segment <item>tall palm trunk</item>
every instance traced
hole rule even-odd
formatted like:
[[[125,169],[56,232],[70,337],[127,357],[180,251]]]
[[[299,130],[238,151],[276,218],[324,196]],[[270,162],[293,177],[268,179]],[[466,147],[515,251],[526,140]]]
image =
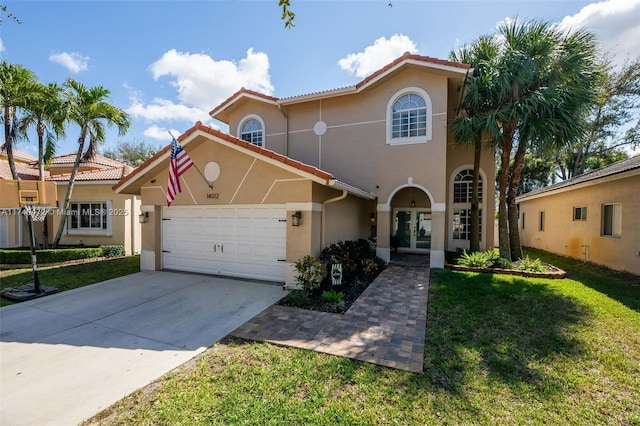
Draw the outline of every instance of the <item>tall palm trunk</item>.
[[[78,149],[75,160],[69,180],[63,203],[61,207],[63,211],[61,217],[55,239],[53,243],[54,247],[58,246],[63,233],[67,218],[67,213],[69,212],[70,202],[72,194],[75,178],[78,171],[84,148],[84,144],[86,137],[87,129],[83,128],[78,143]]]
[[[6,151],[10,169],[12,176],[15,181],[19,179],[17,171],[15,166],[15,162],[13,154],[13,134],[12,121],[13,109],[10,104],[7,103],[4,108],[4,120],[5,142],[4,147]]]
[[[526,152],[527,144],[527,140],[520,140],[518,147],[516,151],[510,177],[507,197],[508,217],[510,247],[511,259],[514,260],[520,259],[523,257],[518,224],[518,212],[516,200],[518,193],[519,184],[524,163],[524,159]]]
[[[499,238],[499,248],[501,257],[511,260],[511,256],[509,232],[507,204],[507,191],[509,179],[509,170],[510,154],[513,143],[513,138],[515,131],[515,123],[503,122],[503,138],[501,146],[502,151],[501,158],[499,181],[499,201],[498,216]]]
[[[44,135],[46,128],[43,122],[39,120],[37,125],[38,143],[38,155],[39,181],[44,183]],[[45,218],[42,223],[43,241],[43,246],[45,249],[48,248],[48,217]]]
[[[480,164],[482,148],[482,142],[481,135],[479,135],[474,145],[474,161],[472,187],[470,217],[470,251],[475,252],[480,251],[480,228],[479,199],[478,193]]]

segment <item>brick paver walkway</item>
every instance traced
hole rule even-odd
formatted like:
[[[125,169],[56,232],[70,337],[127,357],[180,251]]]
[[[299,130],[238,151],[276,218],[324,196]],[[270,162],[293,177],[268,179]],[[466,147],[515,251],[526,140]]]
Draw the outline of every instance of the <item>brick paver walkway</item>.
[[[345,314],[324,313],[276,305],[271,306],[230,334],[236,337],[313,350],[413,372],[423,372],[429,268],[421,265],[398,265],[390,264],[363,293]]]

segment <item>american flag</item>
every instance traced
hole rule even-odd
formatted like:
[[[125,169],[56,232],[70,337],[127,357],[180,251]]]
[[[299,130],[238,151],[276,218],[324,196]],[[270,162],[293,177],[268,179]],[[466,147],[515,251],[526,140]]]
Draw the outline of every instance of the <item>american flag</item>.
[[[174,200],[176,195],[181,192],[181,187],[179,177],[194,164],[192,160],[180,144],[173,137],[171,148],[171,153],[169,169],[167,196],[167,202],[169,207]]]

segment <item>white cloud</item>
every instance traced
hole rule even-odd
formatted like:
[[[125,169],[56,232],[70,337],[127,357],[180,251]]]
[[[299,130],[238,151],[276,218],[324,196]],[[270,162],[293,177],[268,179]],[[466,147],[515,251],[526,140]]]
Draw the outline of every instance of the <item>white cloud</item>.
[[[170,100],[158,98],[155,98],[151,104],[146,105],[139,100],[133,99],[131,105],[126,110],[131,116],[145,119],[151,121],[174,121],[178,120],[192,122],[207,120],[209,117],[207,111],[181,104],[177,104]]]
[[[179,52],[173,49],[163,54],[161,58],[149,67],[155,81],[166,76],[172,77],[171,85],[176,89],[177,102],[167,99],[157,98],[147,105],[143,102],[139,93],[133,93],[131,106],[126,111],[133,116],[144,118],[151,121],[166,121],[179,120],[191,123],[198,121],[206,122],[211,119],[207,113],[242,87],[266,94],[272,94],[274,89],[270,81],[268,57],[266,53],[254,52],[252,48],[247,51],[246,57],[237,62],[224,60],[216,61],[210,56],[199,53],[195,54]],[[151,126],[144,134],[150,137],[159,136],[158,126]],[[166,139],[163,135],[161,139]]]
[[[0,37],[0,52],[6,51],[5,50],[5,48],[2,40]]]
[[[595,34],[600,44],[600,51],[617,65],[622,65],[627,57],[638,55],[640,48],[640,0],[607,0],[601,2],[589,4],[581,9],[577,14],[565,17],[560,23],[560,27],[570,29],[583,28]]]
[[[347,71],[351,74],[362,78],[367,76],[391,62],[406,52],[417,53],[417,48],[414,42],[407,36],[399,34],[395,34],[388,39],[381,37],[374,41],[373,45],[367,46],[362,52],[352,53],[338,61],[340,68]]]
[[[64,53],[52,54],[50,55],[49,60],[52,62],[57,63],[67,68],[71,72],[76,74],[82,71],[86,71],[88,68],[88,62],[90,58],[83,56],[77,52],[62,52]]]
[[[174,129],[169,129],[155,125],[152,125],[143,132],[143,135],[149,138],[164,141],[171,141],[171,136],[169,132],[176,137],[182,133],[181,131]]]

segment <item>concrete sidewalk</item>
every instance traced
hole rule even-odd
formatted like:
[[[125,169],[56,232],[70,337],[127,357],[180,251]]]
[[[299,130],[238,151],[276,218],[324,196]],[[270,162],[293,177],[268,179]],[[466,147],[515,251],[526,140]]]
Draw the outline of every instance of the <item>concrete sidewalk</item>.
[[[143,272],[0,309],[0,422],[1,426],[20,425],[71,425],[79,423],[190,359],[285,295],[281,286],[224,278],[172,272]]]

